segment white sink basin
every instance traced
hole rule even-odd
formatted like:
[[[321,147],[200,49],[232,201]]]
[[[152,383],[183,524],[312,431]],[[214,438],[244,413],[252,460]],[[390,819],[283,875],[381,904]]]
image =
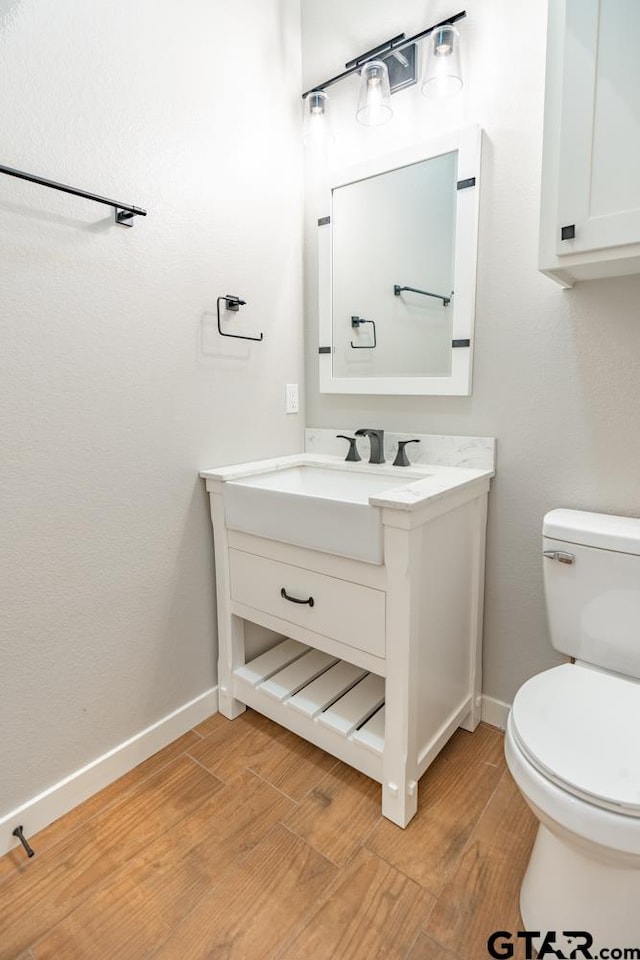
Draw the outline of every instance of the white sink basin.
[[[395,486],[407,485],[407,474],[393,477],[386,474],[371,472],[359,472],[319,467],[311,465],[301,465],[282,470],[274,471],[234,482],[240,485],[257,487],[267,490],[274,490],[311,497],[368,504],[369,496],[391,489]]]
[[[426,473],[398,472],[376,472],[366,465],[352,469],[323,467],[307,463],[224,482],[223,497],[227,527],[232,529],[321,551],[375,563],[383,562],[383,539],[380,507],[369,505],[369,497],[379,495],[396,487],[406,487],[415,477],[424,478]]]
[[[426,505],[473,485],[485,488],[487,478],[493,476],[493,469],[450,466],[441,464],[415,465],[409,468],[346,462],[335,456],[302,453],[269,459],[213,468],[201,472],[209,492],[222,497],[226,524],[230,529],[315,550],[377,564],[384,563],[382,510],[410,512],[422,510]]]

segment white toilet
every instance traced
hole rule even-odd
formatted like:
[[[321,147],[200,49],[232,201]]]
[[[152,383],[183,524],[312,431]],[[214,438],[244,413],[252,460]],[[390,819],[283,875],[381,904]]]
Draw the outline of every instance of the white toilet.
[[[525,928],[530,931],[558,931],[557,944],[563,942],[561,931],[588,931],[594,938],[593,956],[602,948],[640,947],[640,520],[557,508],[545,516],[543,529],[544,583],[552,646],[576,660],[534,676],[517,692],[508,720],[504,745],[508,766],[528,805],[541,822],[521,889],[520,906]]]

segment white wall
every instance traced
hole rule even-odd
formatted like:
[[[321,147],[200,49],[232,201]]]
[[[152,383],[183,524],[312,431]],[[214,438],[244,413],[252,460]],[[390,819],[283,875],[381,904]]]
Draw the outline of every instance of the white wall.
[[[362,129],[354,120],[357,80],[350,78],[331,88],[338,159],[346,163],[390,151],[459,123],[479,123],[487,133],[483,162],[473,395],[468,398],[382,398],[318,394],[315,230],[313,202],[308,205],[306,230],[307,320],[307,421],[310,426],[354,428],[373,425],[397,432],[494,436],[498,438],[498,470],[490,500],[485,628],[484,691],[491,697],[508,702],[524,679],[558,661],[549,643],[543,605],[540,548],[541,520],[546,511],[557,506],[640,515],[640,432],[637,421],[640,404],[640,277],[586,283],[566,292],[537,272],[537,250],[547,4],[525,0],[472,0],[458,6],[450,2],[410,0],[395,6],[381,0],[303,0],[303,81],[306,89],[339,72],[346,61],[403,30],[407,36],[465,7],[469,17],[459,25],[466,47],[466,86],[462,95],[442,110],[423,98],[416,87],[393,96],[396,113],[391,124],[375,130]]]
[[[0,0],[0,162],[149,208],[130,231],[114,225],[111,209],[0,176],[0,473],[2,477],[0,771],[0,820],[4,813],[215,685],[215,623],[212,536],[204,488],[196,473],[207,466],[301,449],[303,416],[284,416],[284,384],[301,380],[302,337],[299,0],[236,0],[232,3],[84,0]],[[252,333],[264,331],[264,343],[249,345],[219,338],[215,328],[216,296],[230,292],[249,302],[233,323]]]

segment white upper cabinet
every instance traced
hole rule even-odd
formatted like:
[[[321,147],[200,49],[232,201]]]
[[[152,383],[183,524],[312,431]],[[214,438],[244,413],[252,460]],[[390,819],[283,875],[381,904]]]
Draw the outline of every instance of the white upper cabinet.
[[[567,287],[580,280],[640,273],[640,0],[550,0],[545,108],[540,248],[540,270]]]

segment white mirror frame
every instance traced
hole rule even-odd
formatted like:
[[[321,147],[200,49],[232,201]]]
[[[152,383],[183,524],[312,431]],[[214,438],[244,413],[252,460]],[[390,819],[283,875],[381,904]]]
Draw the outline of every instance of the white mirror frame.
[[[319,343],[320,392],[344,394],[463,396],[471,394],[479,206],[482,130],[477,126],[470,126],[407,148],[393,154],[375,158],[351,167],[332,178],[326,200],[327,216],[318,220]],[[452,348],[451,374],[445,377],[337,377],[333,376],[332,273],[332,236],[330,214],[332,207],[332,192],[335,188],[454,151],[458,152],[458,183],[473,180],[473,185],[458,189],[455,228],[454,273],[455,293],[453,299],[452,340],[470,340],[470,347]]]

